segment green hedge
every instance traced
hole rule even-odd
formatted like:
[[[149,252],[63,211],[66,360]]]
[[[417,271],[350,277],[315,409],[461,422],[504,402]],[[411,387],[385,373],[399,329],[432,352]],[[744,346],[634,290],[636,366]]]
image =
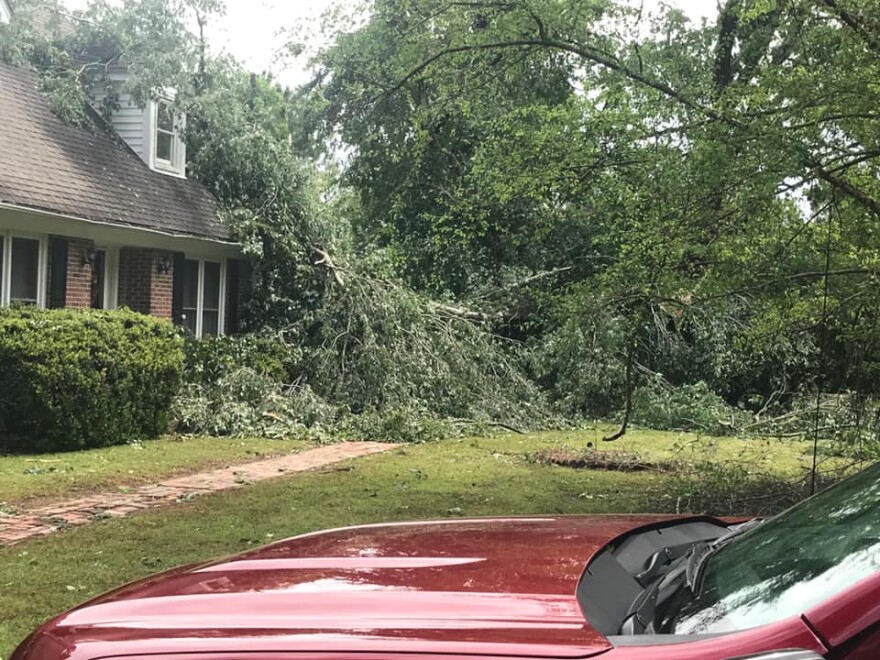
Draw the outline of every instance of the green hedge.
[[[42,310],[24,308],[0,310],[0,453],[33,453],[74,450],[114,445],[156,436],[166,431],[172,402],[180,387],[183,365],[183,341],[170,323],[128,311]]]

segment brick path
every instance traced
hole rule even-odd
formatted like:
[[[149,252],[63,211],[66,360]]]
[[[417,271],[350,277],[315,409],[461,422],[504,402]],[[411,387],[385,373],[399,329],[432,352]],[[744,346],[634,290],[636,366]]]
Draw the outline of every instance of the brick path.
[[[101,493],[82,498],[64,501],[7,515],[0,513],[0,546],[11,545],[36,537],[48,535],[66,528],[85,525],[102,519],[126,517],[143,510],[189,500],[202,494],[243,487],[253,483],[326,466],[349,459],[388,451],[396,445],[364,442],[331,445],[281,457],[170,479],[158,484],[142,486],[125,493]]]

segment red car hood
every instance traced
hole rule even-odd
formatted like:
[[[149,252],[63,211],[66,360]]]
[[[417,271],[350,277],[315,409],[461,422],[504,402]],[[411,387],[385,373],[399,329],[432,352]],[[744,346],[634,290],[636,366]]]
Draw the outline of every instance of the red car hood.
[[[553,658],[584,657],[610,650],[610,643],[586,622],[574,594],[584,566],[594,553],[619,535],[662,518],[641,516],[581,517],[476,520],[372,526],[331,531],[301,536],[219,562],[174,571],[116,590],[49,623],[33,641],[68,653],[54,657],[86,658],[132,654],[233,651],[346,651],[484,653]],[[33,653],[22,658],[50,657]]]

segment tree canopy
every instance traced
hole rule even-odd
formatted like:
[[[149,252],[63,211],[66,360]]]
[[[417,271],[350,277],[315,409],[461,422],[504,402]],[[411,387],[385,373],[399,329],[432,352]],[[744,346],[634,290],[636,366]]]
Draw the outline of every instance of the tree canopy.
[[[0,56],[38,68],[55,107],[72,121],[85,121],[84,101],[111,59],[123,58],[132,73],[127,90],[142,100],[171,85],[188,116],[189,171],[213,192],[257,268],[257,294],[250,311],[251,327],[280,330],[316,351],[301,364],[321,394],[361,410],[384,405],[372,397],[380,371],[395,372],[378,354],[398,355],[403,381],[426,369],[445,375],[431,386],[434,396],[449,403],[454,378],[474,378],[489,393],[497,380],[476,378],[466,363],[505,379],[548,399],[539,417],[545,424],[550,410],[568,420],[615,416],[637,421],[720,430],[784,413],[819,389],[862,401],[876,392],[880,194],[879,93],[880,11],[871,0],[724,0],[714,21],[695,24],[674,8],[651,14],[623,0],[373,0],[363,23],[348,27],[339,11],[330,16],[331,45],[316,54],[312,82],[293,92],[210,51],[203,29],[221,7],[212,0],[126,0],[120,6],[102,1],[47,33],[22,11],[10,27],[0,30]],[[444,417],[512,414],[492,396],[492,406],[417,404]],[[444,353],[460,346],[464,361],[423,364],[403,358],[432,344],[440,332]],[[390,385],[385,394],[401,404],[417,394]]]

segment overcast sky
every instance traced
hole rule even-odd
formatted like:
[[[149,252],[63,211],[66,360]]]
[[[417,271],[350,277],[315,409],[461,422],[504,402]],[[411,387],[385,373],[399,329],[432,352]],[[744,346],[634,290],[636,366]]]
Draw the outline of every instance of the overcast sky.
[[[293,62],[278,62],[275,56],[278,51],[288,40],[285,29],[296,29],[312,22],[316,23],[327,8],[338,0],[226,0],[227,12],[220,24],[213,27],[211,37],[212,46],[217,51],[227,51],[253,70],[260,71],[270,70],[285,84],[293,86],[305,81],[308,77],[305,57]],[[666,0],[666,4],[683,8],[694,20],[717,15],[717,0]],[[71,8],[84,8],[88,0],[63,0]],[[647,9],[655,8],[660,4],[660,0],[644,0]],[[342,0],[353,4],[356,0]]]

